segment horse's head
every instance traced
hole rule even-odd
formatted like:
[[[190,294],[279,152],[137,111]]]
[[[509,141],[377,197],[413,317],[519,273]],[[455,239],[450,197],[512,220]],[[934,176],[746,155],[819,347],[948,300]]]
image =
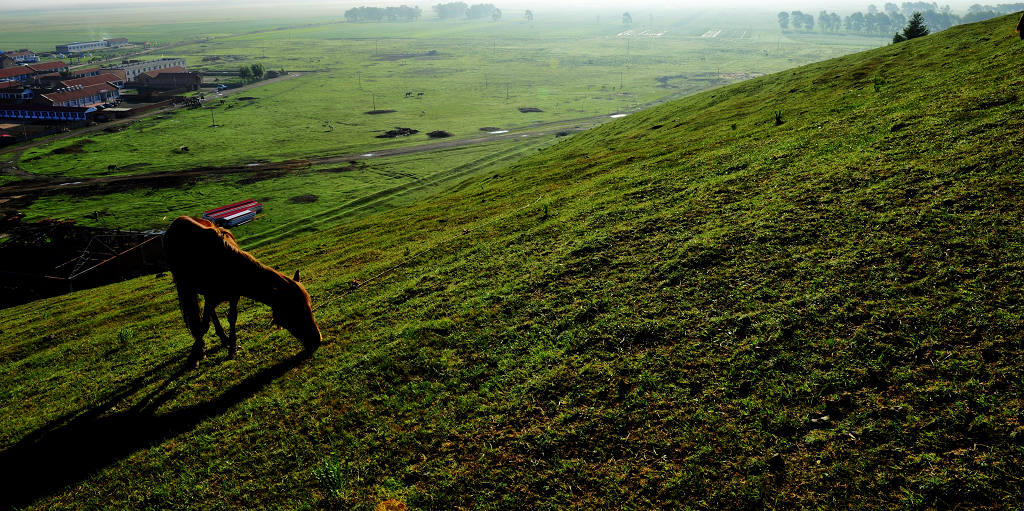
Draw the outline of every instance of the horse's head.
[[[276,301],[276,305],[272,307],[274,322],[287,330],[294,336],[302,342],[307,352],[315,351],[320,345],[322,337],[312,313],[310,296],[299,281],[299,273],[297,270],[294,279],[283,278],[284,283]]]

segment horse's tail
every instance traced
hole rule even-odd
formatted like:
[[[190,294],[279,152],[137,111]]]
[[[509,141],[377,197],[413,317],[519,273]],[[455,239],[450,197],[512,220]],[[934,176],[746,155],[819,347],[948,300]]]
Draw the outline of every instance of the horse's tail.
[[[198,292],[194,289],[188,286],[184,285],[176,279],[175,283],[177,290],[179,305],[181,312],[187,328],[192,335],[197,338],[201,338],[203,332],[199,332],[201,320],[198,296]]]

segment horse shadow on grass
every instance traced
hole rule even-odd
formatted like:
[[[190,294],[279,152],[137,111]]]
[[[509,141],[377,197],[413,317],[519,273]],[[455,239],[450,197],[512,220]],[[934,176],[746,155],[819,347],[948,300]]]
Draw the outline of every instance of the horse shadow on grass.
[[[220,415],[231,407],[252,397],[266,386],[310,358],[305,354],[298,354],[253,374],[209,401],[176,409],[167,413],[155,414],[157,409],[176,395],[178,390],[167,388],[187,373],[192,366],[183,356],[162,363],[147,374],[131,381],[98,405],[83,412],[77,412],[57,418],[0,452],[0,510],[19,508],[83,480],[98,471],[137,451],[193,429],[204,420]],[[161,378],[176,363],[180,364],[157,387],[125,411],[110,411]]]

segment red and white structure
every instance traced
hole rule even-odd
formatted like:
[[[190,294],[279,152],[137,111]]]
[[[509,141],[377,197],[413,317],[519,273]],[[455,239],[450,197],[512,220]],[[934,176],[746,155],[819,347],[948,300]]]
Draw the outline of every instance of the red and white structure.
[[[252,199],[241,201],[206,211],[202,215],[203,218],[212,222],[217,225],[227,227],[232,227],[246,223],[253,220],[257,213],[261,212],[263,208],[262,204]]]

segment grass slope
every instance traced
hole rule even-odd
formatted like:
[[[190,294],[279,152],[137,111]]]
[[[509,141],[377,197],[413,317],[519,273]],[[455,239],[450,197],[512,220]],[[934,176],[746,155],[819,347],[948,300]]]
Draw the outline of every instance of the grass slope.
[[[6,310],[0,350],[0,462],[9,500],[46,509],[96,507],[220,508],[257,507],[370,509],[386,498],[401,499],[414,508],[568,508],[1021,507],[1024,458],[1020,289],[1024,286],[1021,180],[1021,43],[1009,33],[1016,19],[1005,17],[711,91],[635,115],[571,138],[498,172],[466,182],[452,194],[261,249],[257,255],[287,271],[302,266],[328,343],[308,362],[290,358],[301,346],[284,333],[267,334],[268,309],[246,302],[239,319],[244,352],[233,361],[214,351],[197,371],[180,371],[189,341],[180,323],[169,277],[149,277]]]

